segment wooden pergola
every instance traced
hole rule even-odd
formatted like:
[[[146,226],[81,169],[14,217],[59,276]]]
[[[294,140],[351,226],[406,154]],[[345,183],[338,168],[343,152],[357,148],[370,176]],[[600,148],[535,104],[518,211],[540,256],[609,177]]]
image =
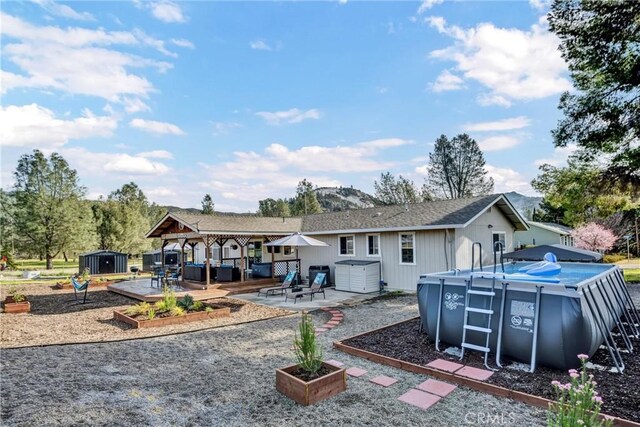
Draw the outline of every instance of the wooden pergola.
[[[256,239],[262,239],[266,242],[273,241],[296,231],[296,222],[291,220],[291,231],[267,230],[262,231],[224,230],[214,230],[223,226],[216,226],[216,217],[200,215],[209,225],[207,230],[200,229],[199,222],[186,221],[177,214],[168,214],[147,234],[147,238],[161,238],[161,260],[164,269],[164,249],[169,243],[178,242],[183,253],[186,245],[190,245],[192,249],[192,257],[196,257],[194,249],[197,244],[203,242],[205,249],[205,263],[206,285],[211,284],[210,262],[213,244],[217,244],[220,248],[220,257],[222,262],[222,248],[230,240],[235,241],[240,249],[240,281],[245,282],[246,258],[246,249],[249,242]],[[283,229],[281,225],[286,223],[284,218],[260,218],[261,223],[266,219]],[[244,218],[244,222],[251,223],[251,220],[258,217],[244,217],[236,216],[234,222],[242,223]],[[183,284],[185,267],[184,256],[179,260],[183,274],[182,278]],[[275,268],[272,264],[272,279],[275,274]],[[275,263],[273,253],[271,263]],[[188,215],[191,219],[197,215]]]

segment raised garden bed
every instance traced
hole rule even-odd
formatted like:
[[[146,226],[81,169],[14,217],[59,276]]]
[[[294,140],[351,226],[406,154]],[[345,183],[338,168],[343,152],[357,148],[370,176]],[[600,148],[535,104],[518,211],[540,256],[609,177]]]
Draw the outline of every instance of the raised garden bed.
[[[131,325],[135,328],[142,328],[157,327],[180,324],[199,321],[215,318],[231,316],[231,307],[226,307],[214,308],[210,311],[201,311],[186,313],[180,316],[173,316],[168,313],[163,313],[152,319],[148,319],[144,316],[139,315],[133,316],[129,316],[122,311],[114,310],[114,319]]]
[[[346,390],[346,369],[333,366],[323,362],[319,377],[308,381],[305,377],[305,372],[296,364],[280,369],[276,369],[276,389],[281,393],[287,396],[298,403],[304,405],[310,405],[329,398],[336,395],[341,392]]]
[[[15,302],[12,296],[7,296],[4,302],[4,312],[13,314],[26,313],[30,312],[30,302],[26,300],[18,302]]]
[[[437,350],[425,333],[419,331],[420,321],[418,317],[334,343],[335,347],[350,354],[413,372],[429,375],[466,386],[470,388],[500,396],[507,397],[545,408],[555,396],[551,381],[557,380],[563,383],[569,382],[569,376],[566,372],[539,366],[534,374],[516,369],[517,364],[508,367],[512,362],[503,357],[503,369],[498,370],[484,383],[430,368],[426,364],[436,359],[460,362],[458,357]],[[633,354],[623,353],[625,372],[621,374],[595,369],[588,370],[593,374],[603,401],[602,412],[618,418],[615,425],[640,425],[640,361],[640,340],[634,339],[633,343],[636,350]],[[594,364],[608,367],[610,363],[607,351],[601,348],[589,361]],[[484,368],[481,354],[471,352],[465,357],[464,364],[475,367]],[[447,348],[446,344],[442,343],[440,348]],[[490,356],[490,362],[496,360]]]

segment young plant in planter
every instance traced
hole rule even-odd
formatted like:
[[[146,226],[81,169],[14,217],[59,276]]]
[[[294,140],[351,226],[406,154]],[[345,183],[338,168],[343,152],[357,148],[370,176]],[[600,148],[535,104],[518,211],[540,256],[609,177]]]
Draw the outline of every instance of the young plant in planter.
[[[299,325],[299,331],[294,340],[294,346],[297,364],[280,369],[276,369],[276,389],[301,405],[310,405],[338,394],[346,389],[346,370],[322,362],[322,352],[316,340],[315,329],[311,318],[307,313],[303,313],[302,319]]]
[[[5,313],[26,313],[30,311],[30,303],[27,299],[25,295],[19,291],[18,287],[13,287],[6,298],[4,304],[4,309]]]

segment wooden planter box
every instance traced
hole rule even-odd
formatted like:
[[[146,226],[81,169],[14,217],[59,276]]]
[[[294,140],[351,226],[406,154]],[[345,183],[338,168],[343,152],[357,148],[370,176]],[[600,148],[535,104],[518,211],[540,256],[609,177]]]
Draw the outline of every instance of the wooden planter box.
[[[188,313],[182,316],[175,316],[159,318],[155,318],[151,320],[138,320],[131,317],[120,311],[114,310],[114,320],[118,320],[131,325],[135,328],[141,328],[158,327],[200,321],[215,318],[230,316],[231,310],[229,307],[215,309],[210,312],[202,311],[198,312]]]
[[[276,389],[281,393],[287,396],[298,403],[304,405],[311,405],[336,395],[341,392],[346,390],[346,369],[327,364],[323,362],[322,365],[332,371],[328,374],[307,383],[289,373],[298,369],[299,365],[294,365],[280,369],[276,369]]]
[[[30,312],[30,302],[26,300],[21,302],[14,302],[13,297],[7,296],[4,303],[4,312],[7,313],[17,314],[20,313],[26,313]]]

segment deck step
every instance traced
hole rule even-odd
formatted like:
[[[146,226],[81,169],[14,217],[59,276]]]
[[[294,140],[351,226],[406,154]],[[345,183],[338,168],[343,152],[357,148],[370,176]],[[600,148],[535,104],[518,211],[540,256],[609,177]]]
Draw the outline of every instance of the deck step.
[[[495,296],[495,292],[489,291],[472,290],[468,290],[467,293],[473,295],[491,296]]]
[[[472,307],[466,307],[466,311],[473,312],[489,315],[494,313],[493,310],[487,309],[478,308]]]
[[[487,353],[491,350],[487,347],[481,346],[473,344],[467,343],[463,343],[460,345],[464,348],[471,349],[469,350],[474,350],[486,353]]]
[[[471,330],[486,333],[490,333],[493,331],[489,328],[471,325],[464,325],[464,328],[468,330]]]

